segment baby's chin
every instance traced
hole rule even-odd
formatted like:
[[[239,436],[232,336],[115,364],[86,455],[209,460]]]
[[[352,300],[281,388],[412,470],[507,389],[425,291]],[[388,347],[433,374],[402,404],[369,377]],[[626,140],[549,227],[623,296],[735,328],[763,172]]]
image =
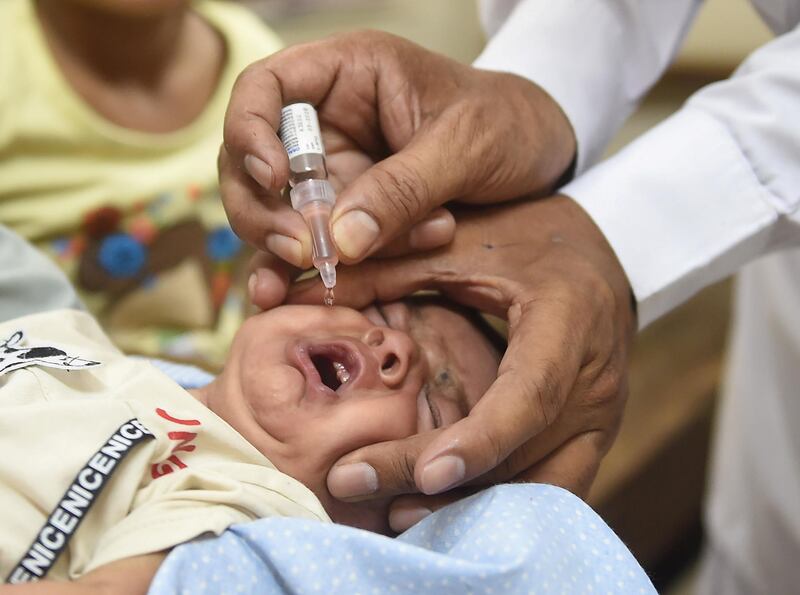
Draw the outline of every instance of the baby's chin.
[[[388,519],[389,507],[391,502],[390,498],[358,502],[340,502],[328,494],[322,501],[324,507],[334,522],[386,535],[394,535],[393,531],[389,528]]]

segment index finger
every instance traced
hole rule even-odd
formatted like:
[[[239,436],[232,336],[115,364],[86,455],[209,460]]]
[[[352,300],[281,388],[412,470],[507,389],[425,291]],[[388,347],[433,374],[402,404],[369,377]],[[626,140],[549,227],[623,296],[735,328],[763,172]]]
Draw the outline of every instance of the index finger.
[[[336,82],[342,63],[341,56],[331,41],[327,40],[289,48],[249,65],[238,77],[233,87],[225,118],[223,134],[225,148],[237,163],[245,168],[265,188],[275,190],[283,188],[288,181],[289,167],[288,158],[277,133],[280,127],[281,110],[283,106],[296,101],[304,101],[317,105],[328,96]]]

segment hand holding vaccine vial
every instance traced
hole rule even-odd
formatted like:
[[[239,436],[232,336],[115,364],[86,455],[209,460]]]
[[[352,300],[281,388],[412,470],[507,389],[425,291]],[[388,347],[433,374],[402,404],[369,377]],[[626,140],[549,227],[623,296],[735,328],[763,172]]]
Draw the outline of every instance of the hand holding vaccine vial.
[[[289,181],[291,202],[294,209],[301,213],[311,233],[313,245],[312,263],[318,270],[323,283],[327,290],[326,302],[331,306],[334,300],[332,291],[336,284],[336,268],[338,257],[330,232],[330,215],[335,202],[335,193],[328,179],[324,152],[317,114],[313,106],[307,103],[295,103],[282,108],[279,135],[289,157],[290,173]]]

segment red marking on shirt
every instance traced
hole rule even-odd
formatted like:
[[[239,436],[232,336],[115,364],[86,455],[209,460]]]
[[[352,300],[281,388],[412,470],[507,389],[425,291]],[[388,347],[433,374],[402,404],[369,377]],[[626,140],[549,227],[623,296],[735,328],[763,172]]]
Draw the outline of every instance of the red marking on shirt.
[[[156,413],[161,417],[167,420],[181,425],[196,426],[202,425],[200,421],[195,419],[189,420],[184,419],[176,418],[167,413],[164,409],[156,408]]]
[[[196,445],[192,443],[197,436],[197,432],[179,431],[169,431],[167,435],[169,439],[176,442],[172,449],[169,457],[163,461],[151,465],[151,478],[156,479],[173,472],[177,469],[183,469],[187,468],[187,464],[175,453],[179,451],[187,452],[191,452],[196,449]],[[160,417],[174,423],[186,426],[198,426],[202,425],[200,421],[195,419],[183,419],[177,418],[169,414],[163,409],[157,407],[156,412]]]
[[[172,440],[179,441],[179,444],[173,448],[173,452],[182,451],[191,452],[197,447],[191,443],[197,435],[195,432],[176,431],[168,432],[168,437]]]
[[[187,468],[187,465],[176,455],[171,455],[165,462],[153,464],[151,467],[151,475],[154,480],[164,475],[171,473],[175,470],[170,463],[172,463],[180,469]]]

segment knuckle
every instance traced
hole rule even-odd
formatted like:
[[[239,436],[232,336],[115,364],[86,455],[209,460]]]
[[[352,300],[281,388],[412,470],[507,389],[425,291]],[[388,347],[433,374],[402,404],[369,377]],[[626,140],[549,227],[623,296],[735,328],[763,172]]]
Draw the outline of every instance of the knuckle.
[[[253,243],[252,231],[246,223],[242,224],[242,219],[234,216],[228,215],[229,221],[229,225],[231,229],[237,237],[248,242]]]
[[[605,312],[612,311],[616,308],[617,298],[614,290],[606,279],[601,275],[595,273],[588,278],[586,288],[600,312]]]
[[[615,311],[618,301],[618,296],[608,278],[589,261],[584,261],[578,265],[581,282],[579,286],[570,283],[562,289],[562,293],[571,291],[572,297],[569,302],[575,308],[585,309],[587,304],[591,305],[595,318],[608,319],[609,313]]]
[[[589,399],[590,403],[598,406],[604,406],[619,401],[624,401],[627,395],[627,380],[624,371],[614,364],[609,364],[605,368],[593,383],[589,393]]]
[[[223,192],[223,207],[230,227],[236,236],[252,244],[257,248],[261,248],[259,238],[262,234],[258,234],[258,229],[253,225],[241,200],[236,200],[231,197],[226,198]]]
[[[480,428],[476,437],[486,463],[485,467],[488,469],[495,469],[500,465],[505,463],[508,452],[508,447],[501,433],[491,428]]]
[[[519,371],[515,374],[518,386],[513,387],[516,394],[522,395],[522,405],[527,408],[524,413],[526,420],[543,420],[545,427],[551,425],[558,415],[562,405],[560,379],[558,362],[550,360],[541,360],[537,362],[535,371]]]
[[[374,29],[367,29],[354,33],[348,34],[351,40],[355,42],[360,42],[369,46],[374,45],[379,46],[390,43],[394,36],[386,32]]]
[[[559,366],[557,362],[550,360],[543,361],[536,377],[532,378],[529,390],[540,410],[545,422],[548,426],[555,420],[561,408],[561,389],[559,379]]]
[[[392,459],[391,465],[389,471],[392,477],[392,484],[397,492],[402,492],[406,493],[416,491],[414,475],[415,461],[412,455],[408,452],[399,452],[397,457]]]
[[[251,78],[257,77],[264,64],[264,58],[250,63],[238,74],[234,82],[234,89],[249,82]]]

